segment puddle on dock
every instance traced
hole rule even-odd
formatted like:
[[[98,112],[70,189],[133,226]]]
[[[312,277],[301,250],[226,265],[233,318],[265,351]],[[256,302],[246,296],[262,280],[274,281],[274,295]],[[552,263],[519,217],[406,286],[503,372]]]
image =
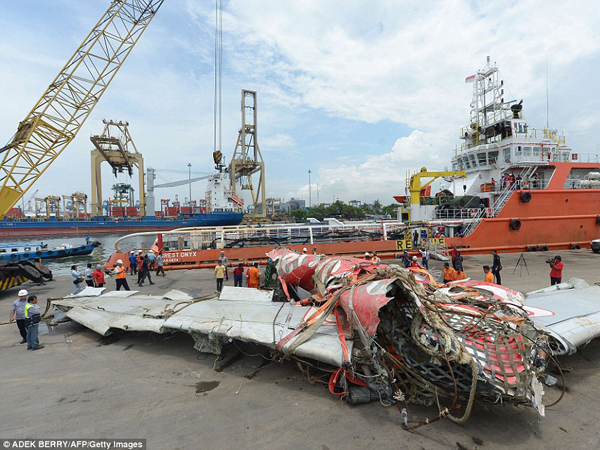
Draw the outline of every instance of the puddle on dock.
[[[208,381],[204,382],[197,382],[195,385],[196,389],[196,393],[204,393],[212,390],[219,386],[220,382],[218,381]]]

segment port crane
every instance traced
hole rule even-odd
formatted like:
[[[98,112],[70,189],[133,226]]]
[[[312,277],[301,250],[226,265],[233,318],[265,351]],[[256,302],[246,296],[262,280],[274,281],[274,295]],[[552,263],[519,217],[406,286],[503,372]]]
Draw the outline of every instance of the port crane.
[[[39,178],[75,137],[132,50],[165,0],[114,0],[98,22],[25,118],[19,125],[14,136],[0,151],[0,221],[7,213]]]

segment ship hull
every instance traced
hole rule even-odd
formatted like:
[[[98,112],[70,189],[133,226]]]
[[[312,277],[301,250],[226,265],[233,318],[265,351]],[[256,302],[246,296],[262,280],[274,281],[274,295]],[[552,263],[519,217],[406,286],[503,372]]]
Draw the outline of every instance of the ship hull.
[[[162,231],[185,227],[221,226],[230,225],[237,225],[243,220],[243,214],[224,212],[217,212],[210,214],[199,214],[175,219],[143,218],[138,220],[126,219],[119,219],[104,217],[97,217],[87,220],[83,219],[73,220],[56,220],[52,218],[48,220],[31,220],[21,221],[4,219],[0,224],[0,237],[53,236],[81,236],[105,234],[123,234],[148,231]]]
[[[600,238],[600,189],[547,189],[545,190],[528,190],[532,199],[526,202],[521,201],[522,190],[515,191],[497,216],[493,218],[484,218],[469,236],[446,239],[448,246],[462,248],[473,253],[480,253],[496,249],[500,251],[524,251],[531,247],[541,247],[545,246],[549,249],[563,249],[577,246],[589,248],[591,240]],[[511,221],[518,221],[519,229],[511,229]]]

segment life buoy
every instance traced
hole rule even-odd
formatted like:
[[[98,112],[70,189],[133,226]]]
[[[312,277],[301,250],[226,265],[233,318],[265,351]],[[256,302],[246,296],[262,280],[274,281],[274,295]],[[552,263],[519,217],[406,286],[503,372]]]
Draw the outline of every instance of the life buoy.
[[[519,230],[521,226],[521,221],[518,219],[511,219],[509,225],[510,229],[513,230]]]
[[[527,203],[531,201],[531,193],[528,191],[524,191],[520,193],[520,201],[523,203]]]

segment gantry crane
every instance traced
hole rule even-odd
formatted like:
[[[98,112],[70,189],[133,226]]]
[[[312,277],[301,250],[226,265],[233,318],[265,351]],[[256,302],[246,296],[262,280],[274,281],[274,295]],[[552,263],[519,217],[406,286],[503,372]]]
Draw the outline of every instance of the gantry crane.
[[[164,1],[160,0],[114,0],[99,21],[23,121],[19,125],[16,133],[7,145],[0,149],[0,221],[7,213],[36,181],[74,138]]]
[[[104,129],[101,135],[94,135],[89,137],[95,148],[91,153],[91,206],[93,215],[102,215],[102,188],[101,165],[105,160],[112,167],[114,176],[125,171],[132,177],[134,167],[137,166],[139,178],[139,190],[140,212],[142,216],[146,216],[146,201],[144,183],[144,163],[143,156],[137,149],[128,128],[128,122],[108,120],[103,120]],[[133,187],[130,194],[133,202]],[[149,214],[153,216],[155,211],[151,210]]]
[[[236,186],[239,181],[241,189],[250,191],[254,207],[253,212],[245,216],[249,218],[266,218],[265,172],[265,167],[257,138],[257,96],[256,91],[242,90],[241,114],[242,122],[233,156],[230,162],[229,169],[233,196],[236,196]],[[253,184],[252,177],[255,173],[258,179],[257,185]]]

